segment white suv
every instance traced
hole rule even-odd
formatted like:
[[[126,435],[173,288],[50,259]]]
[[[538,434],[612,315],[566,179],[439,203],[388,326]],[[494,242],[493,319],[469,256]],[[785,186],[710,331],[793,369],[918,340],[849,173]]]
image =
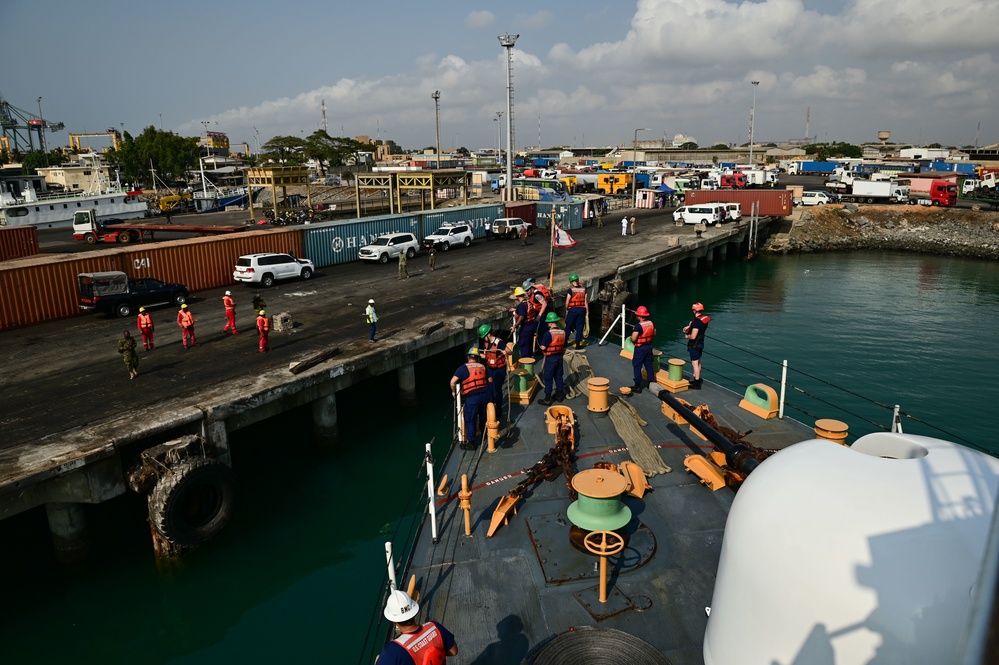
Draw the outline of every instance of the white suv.
[[[428,248],[433,246],[442,251],[447,251],[452,247],[460,245],[467,247],[471,244],[473,237],[473,232],[470,225],[466,223],[460,223],[458,224],[444,224],[436,231],[423,239],[423,246]]]
[[[377,261],[384,264],[393,259],[397,259],[400,254],[405,251],[407,258],[412,258],[420,251],[420,245],[413,233],[393,233],[379,236],[370,244],[360,248],[357,258],[367,261]]]
[[[263,253],[240,256],[237,260],[233,276],[233,280],[248,283],[258,283],[265,288],[272,286],[275,280],[301,277],[304,281],[310,279],[314,271],[314,264],[309,259],[298,259],[288,254]]]

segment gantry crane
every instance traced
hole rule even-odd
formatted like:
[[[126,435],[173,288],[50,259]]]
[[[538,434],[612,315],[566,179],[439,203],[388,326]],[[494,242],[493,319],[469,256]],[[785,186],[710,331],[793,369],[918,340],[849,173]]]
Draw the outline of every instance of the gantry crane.
[[[80,138],[89,137],[105,137],[110,136],[112,140],[112,146],[115,151],[120,149],[121,135],[119,131],[113,128],[109,128],[106,132],[94,133],[69,133],[70,147],[72,151],[80,152],[82,148]]]
[[[13,152],[17,153],[21,152],[22,146],[30,151],[36,149],[32,134],[37,134],[38,144],[38,149],[43,150],[45,146],[43,132],[47,128],[52,132],[62,131],[65,127],[64,123],[58,122],[49,122],[37,115],[27,112],[12,105],[0,96],[0,127],[8,145],[12,143]]]

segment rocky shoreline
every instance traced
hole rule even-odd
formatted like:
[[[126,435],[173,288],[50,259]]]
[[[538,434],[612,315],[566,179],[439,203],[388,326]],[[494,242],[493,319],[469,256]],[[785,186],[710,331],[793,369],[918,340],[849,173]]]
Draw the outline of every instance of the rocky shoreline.
[[[858,250],[902,251],[990,259],[999,259],[999,213],[978,210],[890,205],[879,206],[847,204],[795,210],[790,231],[771,236],[763,251],[777,254]]]

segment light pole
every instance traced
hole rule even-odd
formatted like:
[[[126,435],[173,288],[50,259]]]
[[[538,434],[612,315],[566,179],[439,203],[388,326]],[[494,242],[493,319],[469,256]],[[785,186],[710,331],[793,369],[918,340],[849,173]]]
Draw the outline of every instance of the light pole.
[[[43,123],[39,125],[39,134],[40,148],[44,154],[46,151],[44,133],[45,124],[43,118],[41,104],[42,98],[40,95],[37,99],[39,114],[39,120]],[[47,165],[47,159],[46,162]]]
[[[501,120],[504,113],[502,110],[495,112],[496,116],[495,120],[497,121],[497,163],[498,165],[502,154],[502,143],[501,134],[502,122]]]
[[[161,132],[163,131],[162,114],[163,113],[158,113],[160,124],[160,128]]]
[[[506,80],[507,102],[506,114],[507,118],[507,142],[506,165],[506,192],[503,200],[512,200],[512,152],[513,146],[512,129],[512,50],[519,35],[506,34],[498,37],[502,47],[506,50],[507,62]]]
[[[750,167],[753,168],[753,155],[754,133],[755,110],[756,94],[760,81],[752,81],[751,83],[753,87],[753,102],[750,120],[750,138],[749,155]]]
[[[651,131],[651,128],[636,128],[634,131],[633,145],[632,186],[631,198],[633,207],[635,204],[636,191],[637,181],[637,135],[639,131]]]
[[[440,142],[439,119],[439,107],[440,91],[436,91],[432,94],[435,104],[435,115],[436,137],[436,168],[440,169]]]

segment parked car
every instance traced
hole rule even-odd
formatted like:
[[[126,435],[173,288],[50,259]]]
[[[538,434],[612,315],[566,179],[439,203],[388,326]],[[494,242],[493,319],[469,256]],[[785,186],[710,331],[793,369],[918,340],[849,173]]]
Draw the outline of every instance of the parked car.
[[[822,205],[837,202],[837,197],[833,194],[820,191],[804,191],[801,196],[800,204],[806,206]]]
[[[722,223],[728,214],[726,204],[720,203],[706,203],[679,207],[674,213],[674,221],[679,222],[681,221],[686,224],[697,224],[702,223],[708,225],[716,225]]]
[[[272,286],[276,280],[294,278],[299,277],[304,280],[310,279],[314,271],[313,263],[307,259],[299,259],[289,254],[265,253],[259,253],[241,256],[237,260],[232,279],[239,282],[258,284],[266,288]]]
[[[123,272],[80,273],[77,278],[79,301],[79,307],[84,310],[95,310],[121,317],[127,317],[136,313],[139,307],[149,307],[168,304],[180,305],[186,302],[189,296],[189,290],[185,285],[166,283],[154,278],[141,278],[131,279]]]
[[[411,233],[393,233],[379,236],[370,244],[360,248],[357,258],[367,261],[377,261],[384,264],[393,259],[397,259],[400,254],[405,252],[408,258],[413,258],[420,250],[420,244],[415,235]]]
[[[461,223],[457,224],[443,224],[438,230],[424,238],[422,243],[424,247],[428,248],[434,246],[441,251],[447,251],[452,247],[461,245],[467,247],[471,244],[473,237],[473,233],[470,225],[466,223]]]
[[[739,203],[726,203],[725,205],[727,213],[727,221],[739,222],[742,219],[741,204]]]
[[[521,230],[526,228],[529,235],[533,226],[519,218],[498,218],[492,224],[492,233],[495,237],[506,238],[515,238],[519,237]]]

